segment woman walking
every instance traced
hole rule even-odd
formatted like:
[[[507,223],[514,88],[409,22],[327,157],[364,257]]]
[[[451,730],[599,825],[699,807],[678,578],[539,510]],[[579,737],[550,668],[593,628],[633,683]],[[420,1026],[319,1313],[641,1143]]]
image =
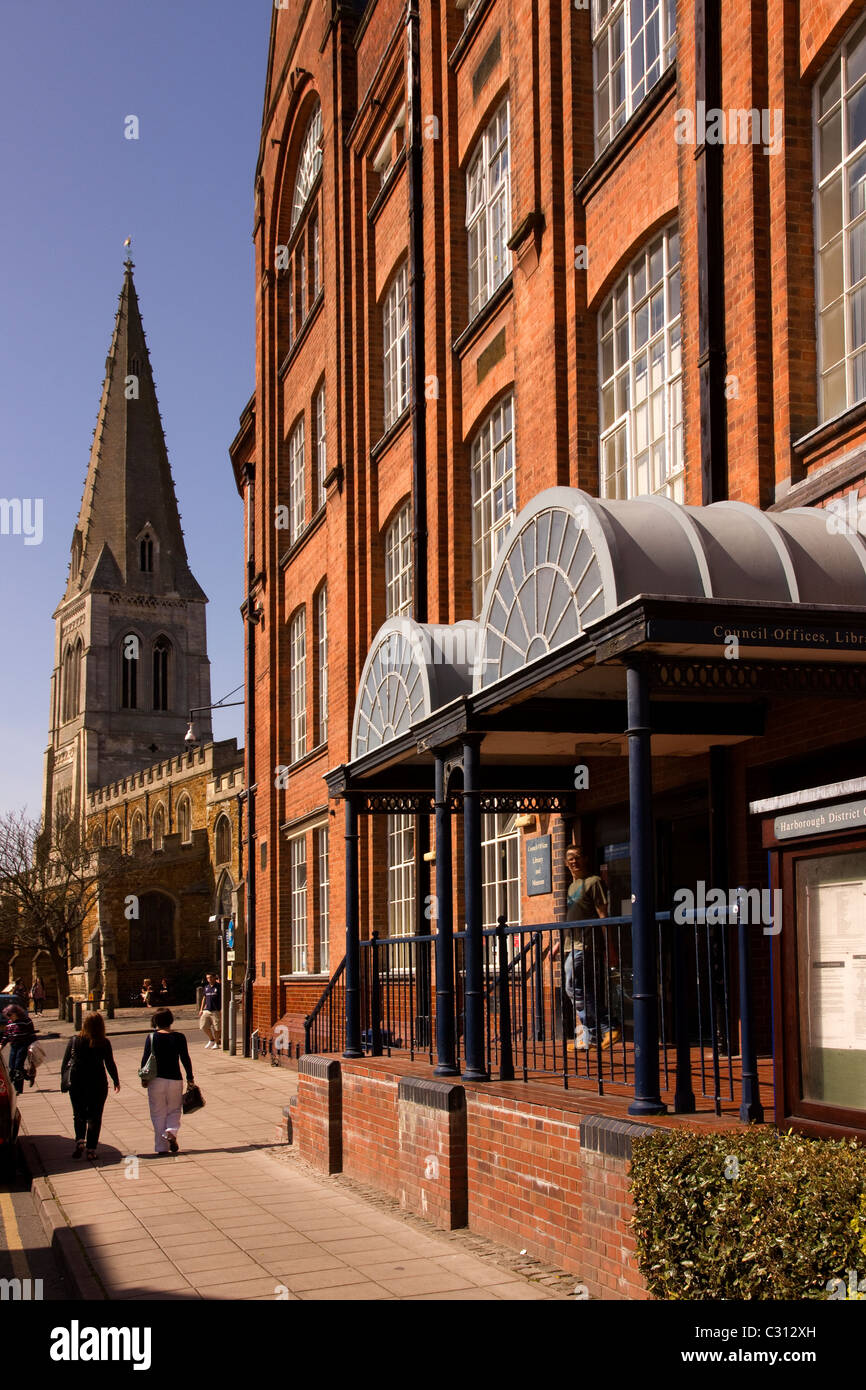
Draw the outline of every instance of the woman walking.
[[[156,1076],[146,1083],[151,1119],[154,1131],[154,1150],[157,1155],[178,1152],[177,1132],[180,1127],[183,1093],[180,1067],[182,1063],[189,1084],[193,1083],[193,1071],[186,1038],[183,1034],[172,1032],[173,1015],[170,1009],[165,1008],[156,1010],[152,1018],[153,1033],[146,1038],[141,1064],[143,1068],[153,1052],[156,1059]]]
[[[116,1093],[121,1089],[110,1041],[106,1037],[104,1019],[99,1012],[85,1014],[80,1032],[68,1042],[61,1069],[61,1077],[67,1080],[73,1110],[75,1141],[74,1158],[81,1158],[85,1151],[88,1160],[96,1160],[103,1112],[108,1092],[107,1072],[111,1079]]]
[[[34,980],[31,987],[31,997],[33,1005],[34,1013],[38,1016],[42,1013],[46,996],[45,986],[41,976],[37,976]]]

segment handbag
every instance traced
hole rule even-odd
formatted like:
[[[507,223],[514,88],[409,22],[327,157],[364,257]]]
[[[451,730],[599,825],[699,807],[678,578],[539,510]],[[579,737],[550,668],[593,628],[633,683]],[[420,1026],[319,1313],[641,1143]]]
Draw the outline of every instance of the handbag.
[[[151,1052],[146,1062],[139,1068],[138,1073],[140,1079],[143,1086],[147,1087],[150,1083],[157,1075],[157,1061],[155,1055],[155,1041],[156,1033],[151,1034]]]
[[[196,1084],[189,1082],[182,1098],[182,1113],[187,1114],[192,1113],[204,1107],[205,1102],[200,1089]]]
[[[33,1043],[28,1050],[28,1058],[34,1070],[44,1064],[46,1060],[46,1054],[42,1046],[37,1043]]]
[[[76,1039],[72,1047],[69,1058],[61,1070],[61,1092],[65,1093],[69,1092],[73,1081],[75,1057]]]

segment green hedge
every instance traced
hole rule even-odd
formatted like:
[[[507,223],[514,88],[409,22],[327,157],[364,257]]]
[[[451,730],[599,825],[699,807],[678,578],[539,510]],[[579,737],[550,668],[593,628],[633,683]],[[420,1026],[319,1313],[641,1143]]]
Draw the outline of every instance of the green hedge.
[[[634,1141],[631,1180],[639,1268],[653,1297],[668,1299],[720,1299],[727,1300],[828,1298],[827,1281],[848,1278],[847,1270],[858,1270],[860,1279],[866,1278],[866,1150],[854,1141],[813,1140],[771,1129],[755,1128],[744,1131],[705,1134],[682,1130],[660,1130]]]

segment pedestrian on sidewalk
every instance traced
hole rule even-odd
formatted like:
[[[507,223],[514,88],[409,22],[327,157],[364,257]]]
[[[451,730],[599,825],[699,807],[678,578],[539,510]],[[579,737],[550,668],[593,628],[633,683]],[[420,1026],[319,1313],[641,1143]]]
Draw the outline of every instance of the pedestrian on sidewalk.
[[[199,1026],[209,1039],[204,1047],[218,1049],[221,1041],[221,987],[216,974],[207,974],[205,986],[199,1012],[200,1021]]]
[[[34,1012],[37,1016],[42,1013],[46,996],[45,986],[41,976],[37,976],[32,984],[31,991],[31,996]]]
[[[178,1152],[177,1134],[181,1121],[183,1090],[180,1066],[183,1065],[188,1085],[193,1083],[193,1071],[186,1038],[183,1034],[172,1032],[173,1015],[170,1009],[157,1009],[152,1018],[153,1033],[147,1036],[140,1066],[144,1067],[153,1052],[157,1066],[156,1076],[146,1083],[151,1119],[154,1131],[154,1150],[157,1155]]]
[[[0,1049],[8,1042],[10,1046],[9,1061],[9,1073],[16,1093],[20,1095],[23,1089],[28,1050],[36,1035],[35,1027],[28,1012],[20,1004],[10,1004],[3,1011],[3,1016],[6,1022],[0,1035]]]
[[[140,995],[142,1003],[145,1007],[153,1008],[159,1004],[158,992],[150,978],[144,979]]]
[[[116,1094],[121,1089],[111,1044],[106,1035],[104,1019],[99,1011],[84,1015],[80,1032],[69,1039],[61,1067],[61,1079],[67,1083],[73,1111],[75,1141],[74,1158],[81,1158],[85,1151],[88,1160],[95,1160],[104,1108],[108,1093],[107,1073],[111,1078]]]

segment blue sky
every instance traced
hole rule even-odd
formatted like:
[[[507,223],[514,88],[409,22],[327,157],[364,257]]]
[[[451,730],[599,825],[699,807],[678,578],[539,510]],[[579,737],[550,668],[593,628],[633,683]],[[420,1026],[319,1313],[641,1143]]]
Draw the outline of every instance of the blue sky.
[[[213,700],[242,682],[242,511],[226,453],[254,384],[253,182],[261,118],[271,10],[270,0],[149,0],[148,4],[118,4],[116,0],[44,0],[5,8],[0,63],[0,325],[0,496],[44,499],[44,538],[40,545],[25,545],[22,536],[0,535],[0,812],[21,806],[38,815],[48,718],[54,610],[62,595],[123,272],[124,238],[132,235],[136,282],[192,569],[211,600],[207,612]],[[242,737],[242,708],[213,716],[215,737]],[[124,139],[126,116],[139,117],[140,139]]]

